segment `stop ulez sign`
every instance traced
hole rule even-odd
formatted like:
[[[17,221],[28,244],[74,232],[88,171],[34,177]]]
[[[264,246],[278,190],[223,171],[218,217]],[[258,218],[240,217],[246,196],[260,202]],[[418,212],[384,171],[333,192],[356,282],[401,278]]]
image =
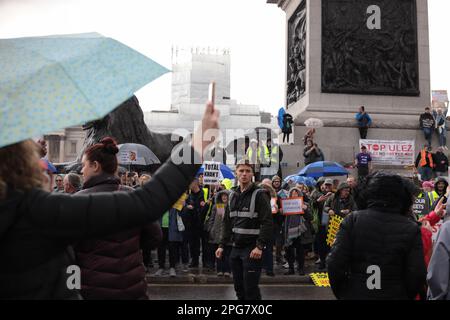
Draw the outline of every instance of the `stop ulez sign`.
[[[384,165],[396,165],[400,166],[411,165],[414,163],[415,153],[415,141],[413,140],[399,141],[395,140],[360,140],[360,147],[366,146],[367,150],[371,155],[372,161],[373,164]]]
[[[396,145],[390,144],[368,144],[364,146],[366,146],[369,152],[372,151],[380,151],[399,152],[412,152],[414,146],[410,144],[411,145],[402,145],[394,144]]]

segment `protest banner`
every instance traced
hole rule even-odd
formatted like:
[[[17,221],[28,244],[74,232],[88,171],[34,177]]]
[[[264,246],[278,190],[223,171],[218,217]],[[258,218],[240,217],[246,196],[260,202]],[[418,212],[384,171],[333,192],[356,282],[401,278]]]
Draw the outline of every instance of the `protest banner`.
[[[330,218],[328,228],[327,239],[326,241],[329,247],[330,246],[331,247],[333,245],[340,227],[340,225],[343,220],[343,218],[337,215],[334,215]]]
[[[204,161],[203,183],[206,185],[214,185],[218,183],[219,183],[220,175],[220,162],[216,162],[206,161],[205,163]]]
[[[289,215],[304,214],[303,207],[302,209],[303,203],[303,197],[297,197],[295,198],[290,198],[282,199],[281,202],[282,209],[283,211],[283,215]]]
[[[276,214],[278,211],[277,202],[277,198],[271,198],[271,204],[272,214]]]
[[[420,197],[422,198],[416,198],[413,205],[413,212],[415,215],[420,217],[429,213],[427,209],[426,202],[427,199],[424,197]]]
[[[329,276],[328,278],[328,273],[311,273],[310,276],[315,285],[315,286],[322,287],[330,287]]]
[[[434,109],[441,108],[446,108],[446,103],[448,103],[448,95],[447,90],[432,90],[432,106]]]
[[[372,159],[372,164],[377,165],[402,166],[413,165],[415,161],[415,140],[396,141],[398,140],[376,140],[360,139],[360,149],[362,146],[366,146],[367,150],[370,154]]]

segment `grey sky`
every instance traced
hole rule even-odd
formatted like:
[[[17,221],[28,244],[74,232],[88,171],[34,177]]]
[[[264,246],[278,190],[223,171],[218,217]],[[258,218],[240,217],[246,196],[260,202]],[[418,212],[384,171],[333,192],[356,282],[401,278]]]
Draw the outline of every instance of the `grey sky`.
[[[285,74],[285,13],[275,5],[266,4],[266,0],[75,0],[0,0],[0,38],[88,32],[95,31],[114,38],[132,47],[171,69],[171,45],[224,47],[231,49],[231,97],[242,103],[259,105],[262,109],[275,113],[284,102]],[[448,12],[450,12],[450,0],[429,0],[431,63],[431,89],[450,89],[450,63],[448,57]],[[167,74],[140,90],[137,95],[144,110],[157,109],[167,110],[170,105],[171,75]]]

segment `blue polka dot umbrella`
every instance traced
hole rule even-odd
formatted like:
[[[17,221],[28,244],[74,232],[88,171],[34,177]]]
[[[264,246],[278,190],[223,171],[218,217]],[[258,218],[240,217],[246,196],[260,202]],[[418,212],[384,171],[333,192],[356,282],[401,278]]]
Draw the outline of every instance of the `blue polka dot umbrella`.
[[[0,147],[63,128],[81,124],[104,116],[130,97],[140,88],[169,71],[165,68],[147,57],[115,40],[96,33],[85,34],[9,39],[0,39]]]

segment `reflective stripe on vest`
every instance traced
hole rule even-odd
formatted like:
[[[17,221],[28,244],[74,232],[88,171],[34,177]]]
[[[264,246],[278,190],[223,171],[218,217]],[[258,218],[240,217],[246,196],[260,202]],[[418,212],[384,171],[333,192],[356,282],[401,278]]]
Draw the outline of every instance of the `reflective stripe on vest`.
[[[249,218],[256,218],[258,217],[258,213],[256,212],[245,212],[237,211],[233,211],[231,212],[230,213],[230,218],[236,217]]]
[[[260,231],[260,229],[251,229],[237,228],[233,228],[232,231],[233,233],[247,235],[259,235]]]
[[[251,198],[249,211],[248,212],[238,211],[231,211],[230,214],[230,218],[244,218],[249,219],[248,221],[253,221],[251,220],[250,219],[253,219],[258,218],[258,212],[255,212],[256,201],[256,197],[259,192],[264,192],[264,190],[262,189],[257,189],[253,191]],[[233,233],[247,235],[259,235],[259,230],[261,229],[242,228],[242,224],[240,228],[234,228],[232,229]],[[231,202],[235,192],[232,192],[229,197],[229,208],[231,208]]]

